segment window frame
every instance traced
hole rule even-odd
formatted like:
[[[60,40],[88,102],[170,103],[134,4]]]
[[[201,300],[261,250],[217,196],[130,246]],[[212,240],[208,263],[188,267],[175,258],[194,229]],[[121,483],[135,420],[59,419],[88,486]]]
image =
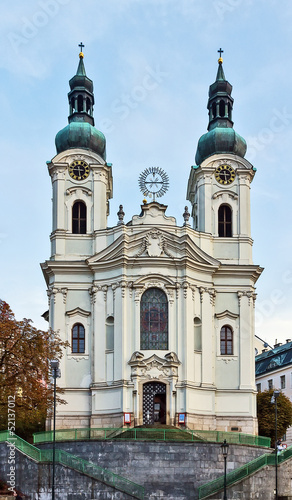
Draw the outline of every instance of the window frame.
[[[218,236],[221,237],[232,237],[233,232],[232,215],[232,208],[227,203],[223,203],[219,206],[218,211]],[[221,213],[223,210],[223,214]],[[230,220],[226,219],[230,218]],[[228,213],[228,218],[227,216]]]
[[[224,324],[220,329],[220,355],[223,356],[233,356],[234,354],[234,333],[233,328],[228,324]],[[230,333],[232,338],[228,338],[228,333]],[[224,334],[224,339],[223,336],[223,332]],[[231,344],[231,348],[230,350],[230,346]],[[231,352],[227,352],[230,351],[231,349]]]
[[[77,200],[73,203],[72,208],[72,234],[87,234],[87,206],[85,202],[81,200]],[[81,207],[84,207],[85,211],[85,215],[82,216],[81,211]],[[76,217],[76,215],[74,215],[74,210],[77,208],[78,213]],[[75,229],[75,224],[77,221],[77,231],[73,230]],[[82,224],[84,224],[84,228],[82,228]]]
[[[140,350],[169,350],[169,307],[167,294],[160,287],[149,287],[142,294],[140,302]],[[166,299],[159,302],[151,302],[150,300],[146,300],[150,294],[154,290],[160,294],[160,297]],[[159,330],[155,330],[157,326]],[[148,321],[148,328],[146,327]],[[156,335],[158,339],[155,339]]]
[[[286,389],[286,378],[285,374],[283,375],[281,375],[280,378],[280,388],[282,389]]]
[[[71,333],[71,354],[85,354],[85,328],[83,324],[79,322],[77,322],[72,326]],[[77,326],[77,337],[73,337],[74,333],[74,330]],[[80,335],[80,326],[83,330],[83,339]],[[83,341],[83,350],[80,350],[80,342]],[[74,345],[76,342],[77,339],[77,350],[74,350]]]

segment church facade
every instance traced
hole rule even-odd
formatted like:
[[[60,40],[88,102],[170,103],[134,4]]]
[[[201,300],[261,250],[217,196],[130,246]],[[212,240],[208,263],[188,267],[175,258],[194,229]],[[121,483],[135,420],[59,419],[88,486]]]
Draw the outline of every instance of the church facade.
[[[183,425],[193,429],[221,430],[257,433],[255,376],[254,367],[254,323],[255,283],[263,270],[252,262],[252,242],[250,230],[250,185],[256,171],[245,158],[246,142],[234,131],[232,118],[233,100],[231,96],[232,87],[225,77],[220,56],[216,81],[210,86],[208,103],[209,119],[208,132],[199,139],[195,165],[191,168],[187,189],[187,198],[192,205],[193,228],[189,223],[188,209],[184,214],[184,225],[178,226],[175,218],[167,214],[167,206],[155,201],[148,203],[144,199],[140,215],[135,215],[125,224],[122,206],[116,227],[106,227],[113,184],[112,165],[106,161],[106,145],[104,135],[94,127],[93,108],[94,103],[93,84],[86,74],[81,51],[76,75],[70,80],[69,105],[69,124],[56,135],[57,155],[47,164],[53,191],[53,220],[51,237],[51,256],[42,266],[48,290],[50,327],[70,343],[61,361],[61,378],[57,381],[65,390],[64,398],[68,403],[57,407],[57,428],[98,427],[119,427],[126,423],[137,426],[154,424]],[[145,188],[151,189],[161,172],[152,172],[152,181],[145,182]]]

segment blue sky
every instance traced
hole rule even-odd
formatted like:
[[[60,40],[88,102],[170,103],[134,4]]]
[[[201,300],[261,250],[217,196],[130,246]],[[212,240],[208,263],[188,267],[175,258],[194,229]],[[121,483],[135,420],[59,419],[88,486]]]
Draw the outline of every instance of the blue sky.
[[[0,107],[2,116],[1,136],[0,237],[1,260],[0,297],[10,304],[18,319],[29,316],[36,326],[44,329],[48,325],[40,316],[47,308],[46,288],[39,264],[50,256],[49,234],[51,230],[51,185],[45,162],[55,155],[54,139],[57,132],[67,124],[69,79],[75,74],[78,64],[79,42],[83,42],[87,75],[94,81],[96,126],[105,133],[107,140],[107,160],[113,164],[114,189],[109,226],[116,225],[119,205],[123,203],[126,221],[139,212],[142,198],[138,185],[138,176],[148,166],[159,166],[168,172],[171,187],[161,201],[169,206],[166,214],[176,216],[178,225],[183,223],[186,189],[190,168],[193,163],[198,139],[206,130],[208,121],[206,105],[209,85],[214,81],[217,70],[218,48],[223,47],[224,69],[226,77],[233,86],[234,108],[234,129],[248,141],[246,158],[258,169],[251,190],[252,210],[252,235],[254,239],[254,262],[266,268],[257,285],[256,334],[271,343],[291,338],[292,269],[291,178],[290,154],[292,141],[292,117],[291,90],[292,4],[287,0],[113,0],[102,1],[98,0],[14,0],[13,7],[6,1],[1,7],[0,25],[2,36]]]

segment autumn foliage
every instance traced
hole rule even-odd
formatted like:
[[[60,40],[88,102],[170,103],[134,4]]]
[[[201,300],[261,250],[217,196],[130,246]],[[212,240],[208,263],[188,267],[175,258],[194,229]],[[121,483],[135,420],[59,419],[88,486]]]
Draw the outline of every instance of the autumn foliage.
[[[275,403],[270,403],[273,396],[274,390],[273,389],[257,393],[257,411],[259,430],[259,435],[269,437],[271,438],[272,447],[274,446],[275,440]],[[277,399],[277,438],[281,438],[285,434],[288,427],[292,425],[292,404],[289,398],[280,391],[279,397]]]
[[[52,410],[53,394],[52,380],[50,376],[50,360],[61,358],[66,344],[52,331],[41,331],[32,326],[31,320],[27,319],[17,321],[7,302],[0,300],[0,426],[0,430],[7,429],[8,417],[8,402],[15,401],[15,433],[22,436],[26,437],[31,433],[42,429],[48,412]]]

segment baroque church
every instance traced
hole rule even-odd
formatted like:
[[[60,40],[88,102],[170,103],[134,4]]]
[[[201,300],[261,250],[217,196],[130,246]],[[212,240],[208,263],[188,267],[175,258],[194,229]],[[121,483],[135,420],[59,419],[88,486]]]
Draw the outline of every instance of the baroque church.
[[[52,184],[52,212],[51,257],[41,265],[48,289],[50,327],[69,343],[61,362],[61,376],[57,383],[64,388],[65,405],[57,405],[56,428],[141,426],[154,424],[184,426],[193,429],[236,431],[257,434],[254,353],[254,322],[255,284],[263,269],[252,262],[252,243],[250,221],[250,186],[256,170],[245,158],[246,142],[233,128],[232,114],[233,110],[232,86],[225,78],[221,53],[215,82],[209,87],[208,112],[208,131],[199,139],[194,164],[190,170],[187,186],[187,198],[193,207],[190,215],[186,206],[183,225],[177,225],[176,219],[167,213],[167,206],[157,202],[155,194],[166,189],[168,178],[162,169],[150,167],[140,176],[140,184],[145,193],[153,192],[153,202],[144,201],[138,214],[125,223],[122,205],[118,213],[118,224],[108,228],[109,201],[113,191],[112,164],[106,161],[106,138],[94,125],[93,108],[94,104],[93,81],[85,74],[84,53],[80,52],[77,73],[70,81],[68,125],[56,134],[56,155],[47,165]]]

